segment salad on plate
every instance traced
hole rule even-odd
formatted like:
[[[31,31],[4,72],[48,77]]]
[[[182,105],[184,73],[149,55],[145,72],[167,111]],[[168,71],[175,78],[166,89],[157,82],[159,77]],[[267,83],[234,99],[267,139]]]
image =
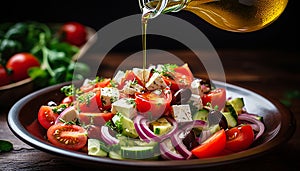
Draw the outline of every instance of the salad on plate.
[[[211,80],[194,77],[187,63],[182,65],[172,64],[164,64],[152,65],[146,69],[134,68],[124,71],[118,71],[113,78],[96,77],[92,79],[85,79],[80,86],[68,85],[62,87],[60,92],[65,93],[65,98],[60,102],[50,101],[40,107],[37,114],[38,122],[46,131],[45,138],[53,145],[63,149],[84,152],[89,155],[122,160],[130,159],[145,160],[183,160],[207,158],[231,154],[251,148],[259,138],[263,135],[265,128],[263,117],[257,114],[247,112],[243,97],[227,97],[226,88],[216,87]]]

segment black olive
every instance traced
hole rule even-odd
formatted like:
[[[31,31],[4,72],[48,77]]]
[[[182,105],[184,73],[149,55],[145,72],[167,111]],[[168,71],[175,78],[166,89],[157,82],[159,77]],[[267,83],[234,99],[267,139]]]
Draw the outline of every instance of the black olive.
[[[228,126],[227,121],[225,117],[220,111],[216,110],[210,110],[209,114],[208,115],[208,121],[209,125],[214,125],[219,124],[220,127],[226,129]]]
[[[180,89],[175,93],[174,94],[172,100],[172,104],[178,105],[182,104],[186,104],[190,98],[192,94],[191,90],[187,88],[182,88],[184,89]]]

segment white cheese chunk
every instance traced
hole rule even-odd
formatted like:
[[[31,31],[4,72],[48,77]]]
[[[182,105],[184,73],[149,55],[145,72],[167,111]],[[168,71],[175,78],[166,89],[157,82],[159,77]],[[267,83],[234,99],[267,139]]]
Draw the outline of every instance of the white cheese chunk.
[[[183,104],[181,105],[172,105],[172,114],[174,119],[178,122],[183,122],[192,121],[192,116],[189,104]]]
[[[117,83],[118,84],[120,84],[122,80],[125,76],[125,72],[120,70],[116,73],[116,74],[112,80],[113,81]]]
[[[127,117],[131,119],[135,116],[136,116],[137,110],[136,112],[136,107],[135,100],[132,98],[122,98],[112,103],[112,105],[111,112],[115,114],[118,112]]]
[[[160,72],[162,72],[164,67],[164,65],[163,64],[159,64],[156,66],[156,70]]]
[[[138,93],[142,92],[143,88],[144,90],[143,86],[140,85],[136,83],[131,81],[130,79],[129,82],[128,80],[122,90],[122,92],[129,95],[133,95],[137,92],[140,92]]]
[[[117,88],[113,87],[105,87],[100,89],[101,93],[101,101],[103,106],[105,107],[109,106],[114,102],[118,100],[120,96],[119,90]]]
[[[202,100],[200,96],[196,94],[192,94],[188,102],[188,103],[192,105],[198,110],[203,108]]]
[[[145,87],[149,90],[163,89],[167,87],[167,85],[159,73],[153,73],[153,74],[149,80],[146,84]]]
[[[146,70],[139,68],[133,68],[132,70],[133,72],[138,78],[140,80],[144,83],[148,81],[150,76],[150,70],[148,69],[144,69]]]
[[[201,82],[200,84],[201,80],[197,79],[196,79],[194,80],[193,80],[191,84],[191,88],[192,94],[195,94],[200,96],[201,98],[203,96],[203,92],[201,86]]]

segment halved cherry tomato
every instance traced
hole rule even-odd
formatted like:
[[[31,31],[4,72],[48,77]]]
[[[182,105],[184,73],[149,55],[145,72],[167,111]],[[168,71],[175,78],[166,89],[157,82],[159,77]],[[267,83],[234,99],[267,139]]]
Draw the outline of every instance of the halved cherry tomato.
[[[68,96],[64,98],[61,102],[61,104],[65,104],[69,106],[70,105],[74,102],[74,98],[76,97],[73,96]]]
[[[81,91],[83,92],[87,92],[92,91],[96,88],[101,88],[106,87],[110,85],[111,79],[109,78],[103,78],[105,79],[101,79],[99,82],[88,84],[82,85],[80,88]]]
[[[254,133],[252,127],[248,124],[244,125],[240,125],[236,127],[231,128],[225,131],[227,139],[226,146],[225,148],[230,151],[235,152],[241,151],[246,149],[250,147],[254,140]]]
[[[226,135],[224,129],[221,129],[215,133],[210,137],[198,146],[191,150],[192,154],[199,158],[204,158],[213,157],[218,155],[224,150],[226,143]]]
[[[138,112],[146,117],[150,120],[152,120],[156,119],[160,117],[170,110],[170,105],[172,98],[172,94],[170,90],[168,89],[167,89],[160,91],[161,90],[150,91],[143,93],[136,93],[135,96],[136,107]]]
[[[182,88],[185,88],[189,86],[193,80],[193,75],[187,64],[184,64],[184,65],[174,68],[174,70],[171,74],[171,76],[163,76],[163,78],[166,83],[170,88],[173,91],[171,92],[175,92]]]
[[[210,103],[212,108],[218,108],[218,110],[222,110],[224,108],[226,101],[226,89],[224,88],[217,88],[212,90],[206,94],[204,94],[202,98],[202,102],[204,106],[208,105],[208,103]]]
[[[100,126],[90,125],[86,128],[87,130],[87,134],[88,138],[95,139],[101,139],[101,130]]]
[[[99,126],[104,125],[107,121],[111,120],[114,115],[113,113],[109,112],[101,112],[93,113],[85,112],[81,112],[78,114],[79,120],[79,122],[84,125],[94,125]]]
[[[100,90],[96,90],[98,91],[90,91],[85,93],[76,98],[77,104],[76,104],[79,108],[80,112],[99,112],[101,110],[102,106],[102,104],[100,94],[101,93]]]
[[[127,70],[124,77],[121,81],[122,82],[118,85],[118,89],[122,89],[128,80],[129,81],[135,81],[138,83],[136,84],[143,85],[144,85],[142,81],[136,76],[132,70]]]
[[[58,123],[51,126],[47,131],[47,137],[50,142],[54,145],[65,149],[74,150],[78,150],[82,148],[86,145],[87,141],[87,132],[84,128],[77,125],[74,125],[62,123]]]
[[[38,113],[38,120],[41,125],[46,129],[47,129],[54,124],[56,119],[57,119],[58,115],[58,114],[53,112],[52,107],[46,105],[42,105],[39,110]]]

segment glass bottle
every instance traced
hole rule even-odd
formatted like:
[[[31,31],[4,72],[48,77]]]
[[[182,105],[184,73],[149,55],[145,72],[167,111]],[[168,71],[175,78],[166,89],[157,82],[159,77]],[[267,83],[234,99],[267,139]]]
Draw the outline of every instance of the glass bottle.
[[[249,32],[258,30],[263,28],[267,26],[273,22],[281,15],[285,8],[289,0],[139,0],[140,7],[143,12],[144,19],[149,19],[157,17],[160,13],[177,12],[183,10],[190,11],[211,24],[221,29],[234,32]]]

